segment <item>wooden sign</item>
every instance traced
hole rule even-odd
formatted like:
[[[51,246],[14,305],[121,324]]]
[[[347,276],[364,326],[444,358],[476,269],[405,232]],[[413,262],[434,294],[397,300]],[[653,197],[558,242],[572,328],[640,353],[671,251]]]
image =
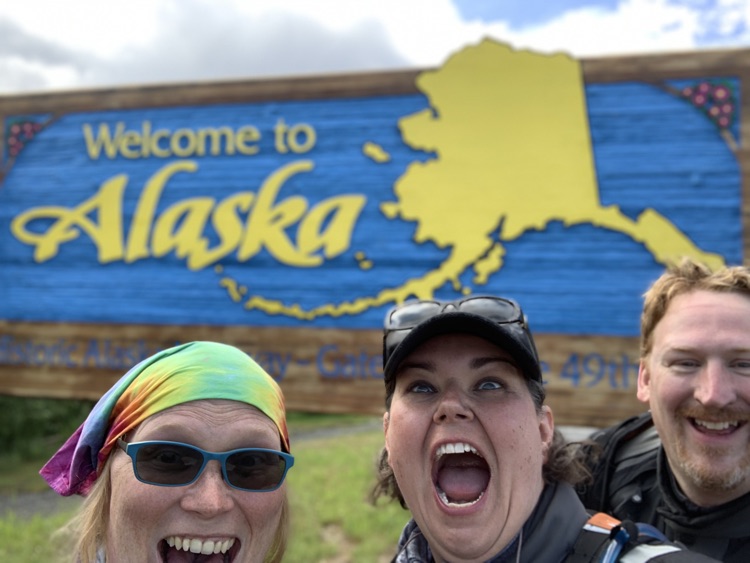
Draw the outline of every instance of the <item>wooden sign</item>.
[[[438,68],[397,72],[112,89],[0,97],[2,159],[0,163],[0,393],[29,396],[97,398],[131,366],[159,349],[190,340],[217,340],[241,346],[281,383],[290,409],[326,412],[383,412],[381,323],[389,307],[413,297],[449,299],[472,293],[505,295],[520,302],[537,337],[549,398],[558,423],[602,426],[643,410],[635,398],[641,295],[668,262],[687,254],[714,267],[744,262],[747,244],[746,205],[749,181],[747,84],[750,52],[741,50],[582,60],[521,50],[486,39],[457,51]]]

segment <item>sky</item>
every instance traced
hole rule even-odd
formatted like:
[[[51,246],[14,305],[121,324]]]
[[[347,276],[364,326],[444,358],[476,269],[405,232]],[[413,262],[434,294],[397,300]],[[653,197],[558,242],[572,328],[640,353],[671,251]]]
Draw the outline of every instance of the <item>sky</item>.
[[[37,0],[7,1],[0,3],[0,95],[26,94],[74,89],[374,71],[440,66],[451,54],[486,37],[542,53],[566,52],[576,57],[584,57],[750,47],[750,0],[163,0]]]

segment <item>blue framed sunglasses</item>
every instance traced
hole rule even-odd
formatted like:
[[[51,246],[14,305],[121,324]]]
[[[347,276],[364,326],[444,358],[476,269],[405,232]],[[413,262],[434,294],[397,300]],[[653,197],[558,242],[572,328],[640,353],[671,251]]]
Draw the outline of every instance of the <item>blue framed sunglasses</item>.
[[[185,486],[197,481],[210,459],[219,461],[225,482],[232,487],[243,491],[268,492],[278,489],[284,481],[287,472],[295,463],[292,455],[274,450],[261,448],[245,448],[222,452],[210,452],[189,444],[166,441],[152,441],[128,443],[118,437],[117,445],[131,458],[135,477],[143,483],[160,486]]]

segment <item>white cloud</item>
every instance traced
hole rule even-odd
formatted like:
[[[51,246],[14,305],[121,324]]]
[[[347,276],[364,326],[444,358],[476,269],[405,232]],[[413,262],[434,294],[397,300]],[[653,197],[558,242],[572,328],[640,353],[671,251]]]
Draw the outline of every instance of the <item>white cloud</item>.
[[[568,12],[561,17],[544,25],[512,33],[510,38],[513,43],[542,50],[564,50],[576,56],[606,55],[628,53],[688,50],[696,47],[696,38],[699,28],[699,12],[684,6],[677,6],[665,0],[623,0],[615,11],[595,8],[586,8]]]
[[[713,8],[702,13],[700,18],[701,24],[700,34],[707,37],[708,44],[715,42],[720,44],[724,43],[724,38],[734,38],[737,44],[750,44],[750,0],[718,0]]]
[[[4,2],[0,8],[0,17],[12,22],[26,33],[73,51],[90,52],[104,58],[120,54],[127,47],[149,42],[157,36],[162,26],[169,25],[168,21],[160,21],[161,3],[147,0],[130,0],[126,2],[103,2],[99,0],[74,0],[66,3],[53,0],[26,0],[22,2]]]
[[[188,16],[176,12],[169,25],[153,43],[145,47],[134,48],[122,57],[93,67],[89,70],[88,79],[97,83],[117,80],[129,82],[145,81],[149,82],[250,77],[286,74],[324,73],[345,70],[367,70],[409,65],[389,44],[383,27],[377,22],[361,22],[341,32],[333,33],[325,29],[318,21],[294,14],[267,13],[253,18],[251,22],[233,17],[227,14],[218,14],[201,8],[197,18],[195,10]]]
[[[748,46],[750,39],[750,0],[621,0],[615,10],[592,8],[572,10],[542,25],[517,29],[510,21],[463,21],[451,0],[198,0],[131,0],[127,2],[28,0],[0,4],[0,93],[45,89],[300,74],[360,71],[439,65],[452,53],[487,36],[522,47],[544,52],[565,51],[577,56],[689,50],[701,46]]]

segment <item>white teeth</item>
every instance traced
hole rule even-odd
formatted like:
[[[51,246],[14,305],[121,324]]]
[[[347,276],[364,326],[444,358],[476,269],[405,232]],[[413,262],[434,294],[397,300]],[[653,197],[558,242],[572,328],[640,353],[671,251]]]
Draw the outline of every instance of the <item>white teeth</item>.
[[[709,430],[725,430],[731,427],[736,427],[740,424],[737,422],[713,422],[700,420],[696,419],[695,422],[696,424],[705,428]]]
[[[203,544],[200,553],[203,554],[212,554],[214,549],[214,542],[210,540],[203,542]]]
[[[474,454],[479,455],[477,450],[469,444],[458,442],[460,443],[454,443],[444,444],[439,447],[436,453],[436,457],[438,460],[441,456],[446,454],[465,453],[469,452]]]
[[[174,536],[170,536],[166,538],[167,544],[175,549],[193,553],[210,554],[226,553],[235,543],[235,538],[222,541],[220,540],[208,540],[204,541],[199,539],[193,538]]]
[[[448,499],[447,495],[443,491],[438,488],[438,494],[441,500],[446,506],[455,507],[465,507],[470,506],[474,504],[480,500],[484,496],[484,491],[475,499],[471,501],[458,503],[452,502]]]

